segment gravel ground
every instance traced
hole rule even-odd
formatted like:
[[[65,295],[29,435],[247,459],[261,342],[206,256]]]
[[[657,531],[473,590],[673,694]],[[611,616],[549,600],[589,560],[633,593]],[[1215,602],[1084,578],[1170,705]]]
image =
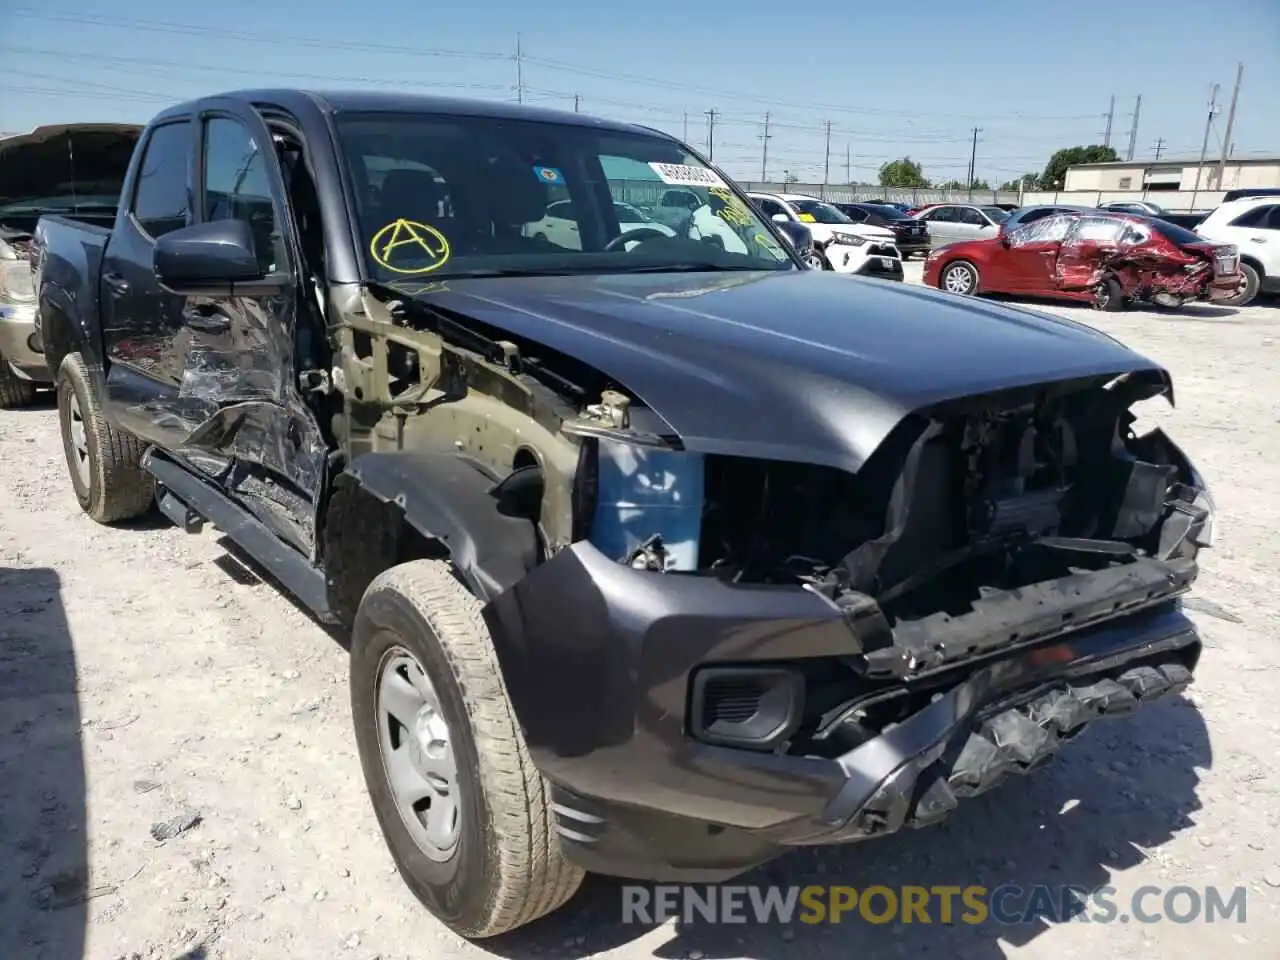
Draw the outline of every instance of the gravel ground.
[[[966,805],[943,826],[857,847],[800,852],[746,878],[751,883],[890,885],[1112,884],[1119,901],[1141,885],[1245,886],[1248,910],[1244,924],[1031,924],[1015,927],[845,924],[839,927],[623,926],[617,885],[594,879],[561,914],[482,948],[459,941],[428,917],[397,878],[364,794],[351,731],[342,638],[324,630],[230,557],[213,532],[191,537],[154,520],[125,530],[99,527],[82,515],[71,497],[52,406],[0,414],[0,958],[60,960],[135,958],[470,957],[748,958],[937,956],[951,958],[1202,957],[1217,949],[1237,958],[1280,957],[1280,729],[1268,703],[1280,680],[1280,598],[1273,584],[1280,553],[1280,304],[1235,311],[1209,308],[1115,315],[1059,310],[1105,328],[1173,369],[1178,410],[1154,409],[1208,475],[1220,508],[1220,546],[1208,554],[1193,603],[1208,649],[1186,700],[1151,706],[1129,720],[1089,731],[1046,770]]]

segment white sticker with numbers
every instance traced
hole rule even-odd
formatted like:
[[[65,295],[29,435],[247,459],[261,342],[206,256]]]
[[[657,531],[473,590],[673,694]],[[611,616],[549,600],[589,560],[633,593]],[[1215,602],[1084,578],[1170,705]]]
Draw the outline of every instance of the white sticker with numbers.
[[[721,177],[711,169],[687,165],[655,162],[648,164],[665,184],[676,186],[707,187],[722,187],[726,185]]]

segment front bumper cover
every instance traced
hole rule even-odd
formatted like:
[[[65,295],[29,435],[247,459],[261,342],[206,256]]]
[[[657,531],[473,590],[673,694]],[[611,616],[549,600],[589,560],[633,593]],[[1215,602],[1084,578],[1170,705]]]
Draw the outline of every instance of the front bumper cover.
[[[730,878],[795,846],[858,841],[945,817],[959,799],[986,791],[1009,775],[1037,768],[1092,719],[1126,714],[1139,704],[1178,691],[1189,683],[1200,652],[1200,637],[1173,601],[968,667],[948,690],[906,720],[841,756],[830,759],[750,751],[694,742],[686,733],[689,676],[698,666],[856,655],[857,639],[833,603],[800,588],[742,587],[702,578],[645,573],[618,564],[580,542],[532,572],[485,608],[506,683],[535,764],[552,785],[557,831],[569,857],[593,872],[658,881],[709,882]]]
[[[48,371],[36,327],[34,306],[0,303],[0,358],[12,368],[17,375],[23,378],[40,382],[48,382],[52,379]]]

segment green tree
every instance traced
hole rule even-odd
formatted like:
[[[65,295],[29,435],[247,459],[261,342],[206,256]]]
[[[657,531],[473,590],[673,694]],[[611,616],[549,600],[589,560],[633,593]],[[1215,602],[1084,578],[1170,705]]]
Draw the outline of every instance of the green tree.
[[[784,175],[783,182],[788,184],[799,182],[799,177],[795,174],[788,170],[789,171],[784,171]]]
[[[881,186],[901,188],[930,188],[930,182],[923,174],[921,166],[907,157],[885,163],[879,169],[879,181]]]
[[[1037,189],[1039,182],[1039,175],[1032,173],[1025,173],[1020,179],[1007,181],[999,187],[999,190],[1015,192],[1022,188],[1028,190],[1033,190]]]
[[[1113,162],[1121,159],[1113,147],[1099,145],[1091,145],[1059,149],[1052,155],[1039,179],[1038,185],[1041,190],[1061,189],[1065,182],[1065,173],[1069,166],[1086,163]]]
[[[938,189],[943,189],[963,191],[970,189],[977,191],[989,191],[990,187],[985,180],[975,179],[969,187],[962,181],[958,179],[953,179],[944,183],[937,185]]]

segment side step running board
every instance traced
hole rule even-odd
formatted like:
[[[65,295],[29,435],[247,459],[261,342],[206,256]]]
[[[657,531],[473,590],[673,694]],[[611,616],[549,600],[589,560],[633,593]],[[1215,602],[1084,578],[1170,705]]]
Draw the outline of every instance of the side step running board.
[[[143,465],[162,488],[158,498],[160,509],[173,522],[188,532],[197,532],[206,520],[221,530],[324,623],[335,624],[339,621],[330,608],[324,574],[300,554],[273,534],[268,527],[237,503],[160,451],[152,447],[144,456]]]

